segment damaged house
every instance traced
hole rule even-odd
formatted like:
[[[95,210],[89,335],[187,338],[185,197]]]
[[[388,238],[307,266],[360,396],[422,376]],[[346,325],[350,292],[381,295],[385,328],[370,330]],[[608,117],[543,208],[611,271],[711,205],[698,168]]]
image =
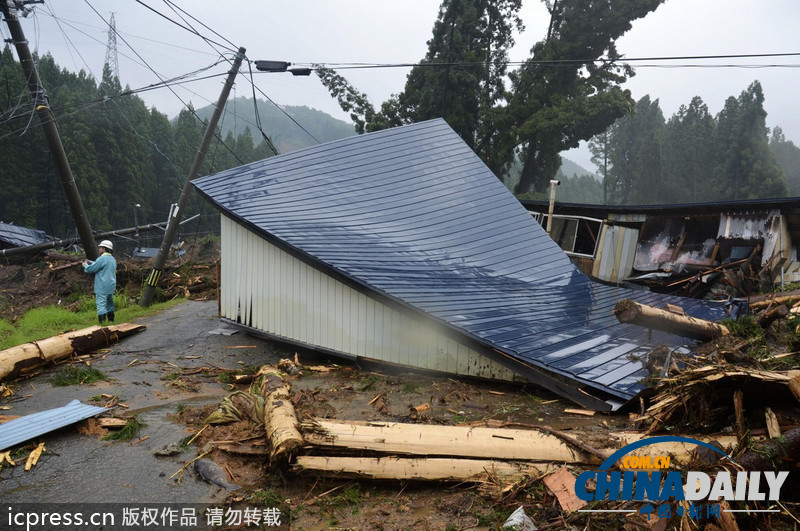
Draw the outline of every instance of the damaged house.
[[[331,142],[245,165],[193,181],[198,191],[222,212],[221,309],[223,319],[256,333],[305,348],[353,359],[367,359],[397,366],[508,381],[529,381],[598,411],[616,409],[644,389],[649,353],[660,344],[675,349],[686,343],[685,338],[618,322],[613,313],[615,304],[625,298],[662,308],[667,302],[681,306],[688,315],[713,320],[725,315],[723,305],[610,286],[590,281],[444,120],[434,120]]]
[[[796,251],[800,243],[800,199],[790,198],[679,205],[616,206],[584,205],[557,203],[554,211],[552,237],[582,271],[596,279],[610,283],[637,282],[663,288],[685,288],[685,293],[698,296],[709,292],[717,281],[734,285],[736,295],[747,295],[749,290],[730,274],[725,273],[746,262],[753,277],[757,276],[764,288],[800,281],[800,265]],[[549,204],[541,201],[522,201],[525,207],[545,227]]]

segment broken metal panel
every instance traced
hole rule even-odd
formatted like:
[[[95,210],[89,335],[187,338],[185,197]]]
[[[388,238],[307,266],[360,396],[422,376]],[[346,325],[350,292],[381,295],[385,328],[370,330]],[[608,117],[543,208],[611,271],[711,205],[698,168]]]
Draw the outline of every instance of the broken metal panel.
[[[73,400],[65,406],[35,413],[15,419],[0,425],[0,451],[58,429],[97,415],[109,410],[102,407],[86,405],[77,400]]]
[[[0,248],[25,247],[41,244],[50,241],[44,231],[27,228],[0,222]]]
[[[515,198],[442,119],[344,139],[256,162],[192,182],[228,218],[223,227],[223,273],[223,311],[246,326],[268,326],[274,318],[290,338],[315,344],[323,340],[306,330],[319,326],[332,332],[334,349],[352,355],[364,349],[369,358],[374,347],[349,344],[345,332],[357,333],[378,314],[374,302],[397,311],[398,317],[381,316],[381,327],[402,327],[399,315],[411,322],[427,322],[452,334],[457,340],[532,381],[574,399],[585,390],[627,401],[644,387],[630,381],[643,367],[643,361],[627,355],[664,343],[675,347],[686,341],[670,334],[649,332],[633,325],[621,325],[612,314],[615,303],[624,298],[661,307],[668,302],[684,307],[687,314],[710,320],[723,316],[723,308],[709,303],[595,284],[583,275]],[[423,349],[409,353],[398,362],[409,366],[430,367],[439,353]],[[261,257],[256,250],[260,238],[291,257]],[[319,288],[335,295],[316,306],[308,296]],[[281,291],[283,283],[302,279],[290,293]],[[342,314],[342,326],[325,324],[338,312]],[[298,275],[296,262],[309,266],[308,274]],[[251,235],[241,235],[234,225],[244,226]],[[317,312],[302,320],[309,308]]]

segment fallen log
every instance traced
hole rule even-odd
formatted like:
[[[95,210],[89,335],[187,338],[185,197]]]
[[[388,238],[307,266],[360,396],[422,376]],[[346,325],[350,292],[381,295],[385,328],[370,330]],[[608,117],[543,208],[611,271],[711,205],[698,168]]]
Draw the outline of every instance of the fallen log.
[[[597,457],[578,448],[570,447],[566,442],[555,436],[535,430],[454,426],[443,426],[382,422],[339,421],[315,418],[300,425],[307,443],[319,447],[340,448],[415,455],[481,458],[596,464],[602,461]]]
[[[744,470],[788,470],[793,468],[795,463],[800,462],[800,428],[795,428],[785,432],[780,438],[766,440],[756,448],[747,451],[736,459],[736,463]]]
[[[298,423],[294,407],[290,398],[290,384],[284,383],[280,375],[273,373],[264,374],[260,388],[262,395],[265,399],[264,412],[264,425],[268,442],[270,462],[274,463],[278,461],[288,461],[293,450],[303,445],[304,441],[297,427]]]
[[[615,306],[614,313],[621,323],[629,323],[653,329],[669,332],[684,337],[707,341],[730,333],[728,329],[723,325],[683,315],[641,304],[629,299],[624,299]]]
[[[771,305],[779,305],[783,304],[790,305],[799,301],[800,301],[800,293],[795,292],[790,295],[784,295],[776,296],[773,294],[766,295],[764,299],[753,302],[750,302],[749,307],[753,310],[757,310],[768,307]]]
[[[48,338],[23,344],[0,351],[0,381],[29,373],[49,363],[65,358],[74,354],[81,355],[112,344],[127,336],[145,329],[144,325],[125,323],[106,327],[95,326],[76,331],[69,332]]]
[[[484,481],[496,479],[511,480],[520,480],[527,476],[541,475],[556,469],[560,465],[529,463],[523,463],[489,460],[438,458],[403,458],[394,456],[373,458],[356,457],[297,456],[294,470],[316,471],[324,475],[365,479],[423,480],[434,481]]]

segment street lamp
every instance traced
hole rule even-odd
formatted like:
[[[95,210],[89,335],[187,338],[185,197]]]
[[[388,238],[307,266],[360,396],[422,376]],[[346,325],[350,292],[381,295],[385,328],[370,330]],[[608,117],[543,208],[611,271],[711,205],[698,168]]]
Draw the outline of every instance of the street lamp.
[[[311,72],[311,68],[298,67],[292,68],[288,68],[293,64],[285,61],[257,60],[253,62],[255,63],[257,70],[268,72],[289,72],[294,76],[309,76]]]

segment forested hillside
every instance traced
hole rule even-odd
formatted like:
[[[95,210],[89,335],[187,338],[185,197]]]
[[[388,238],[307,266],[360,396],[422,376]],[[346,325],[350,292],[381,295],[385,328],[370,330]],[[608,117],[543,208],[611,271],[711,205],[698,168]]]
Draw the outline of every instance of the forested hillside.
[[[256,106],[252,98],[238,97],[230,100],[226,107],[230,113],[218,124],[224,136],[231,132],[234,136],[244,134],[249,128],[253,137],[258,137],[257,126],[256,109],[263,128],[269,132],[269,136],[279,153],[283,153],[356,134],[353,124],[332,117],[324,112],[304,106],[283,106],[279,108],[270,102],[256,99]],[[210,105],[196,110],[198,116],[204,120],[210,119],[214,108]],[[257,143],[261,138],[254,138]]]
[[[212,107],[197,110],[185,109],[173,120],[156,109],[150,108],[137,95],[125,95],[125,90],[108,71],[100,82],[82,72],[76,74],[60,68],[49,55],[39,60],[39,72],[58,122],[61,137],[92,228],[97,231],[133,227],[135,216],[139,223],[166,221],[170,204],[177,201],[205,130],[204,121],[211,115]],[[17,61],[9,48],[5,47],[0,56],[0,69],[3,81],[0,85],[0,140],[0,221],[40,229],[59,237],[74,234],[75,229],[50,153]],[[213,140],[199,174],[205,175],[273,155],[257,129],[253,101],[240,98],[229,103],[218,133],[222,140]],[[354,134],[353,126],[307,107],[289,107],[285,110],[297,123],[270,104],[259,102],[262,124],[281,153],[316,143],[298,124],[302,126],[321,142]],[[185,231],[200,234],[219,230],[218,215],[198,196],[193,196],[186,217],[200,213],[202,218],[183,227]]]
[[[596,136],[590,144],[600,175],[606,177],[605,203],[626,204],[683,203],[784,197],[800,192],[800,150],[791,142],[786,140],[780,128],[775,128],[770,138],[765,122],[764,95],[760,84],[756,80],[738,96],[729,96],[718,115],[712,115],[701,98],[696,97],[666,121],[657,100],[645,95],[636,104],[632,113],[615,122],[607,132]]]

